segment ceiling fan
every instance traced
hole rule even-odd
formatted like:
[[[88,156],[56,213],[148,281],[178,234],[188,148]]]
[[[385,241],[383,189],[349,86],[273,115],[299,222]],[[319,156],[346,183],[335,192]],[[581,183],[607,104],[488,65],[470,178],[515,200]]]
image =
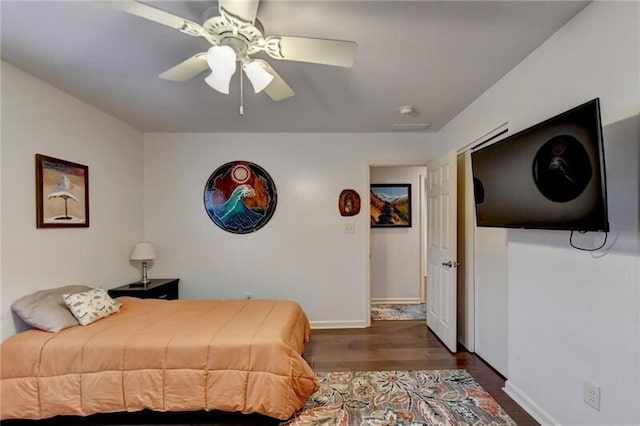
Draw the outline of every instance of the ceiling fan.
[[[202,25],[134,0],[126,1],[103,1],[109,6],[178,30],[190,36],[205,38],[212,46],[207,52],[198,53],[159,75],[161,79],[182,82],[188,81],[209,68],[212,72],[204,79],[210,86],[221,93],[228,94],[230,81],[239,63],[250,81],[256,93],[263,91],[274,101],[281,101],[294,95],[294,91],[287,84],[266,61],[250,58],[253,54],[263,51],[273,59],[295,61],[345,67],[353,67],[357,45],[354,41],[348,41],[292,36],[269,35],[265,37],[263,26],[256,17],[260,0],[218,0],[218,6],[207,9],[204,14],[204,21]]]

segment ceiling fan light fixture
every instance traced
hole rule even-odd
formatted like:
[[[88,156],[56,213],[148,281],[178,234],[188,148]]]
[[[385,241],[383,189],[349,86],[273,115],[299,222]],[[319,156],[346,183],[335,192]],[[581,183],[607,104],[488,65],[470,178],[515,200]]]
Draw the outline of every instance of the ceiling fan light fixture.
[[[229,94],[230,81],[236,70],[236,53],[230,46],[212,46],[207,53],[207,62],[212,71],[212,72],[205,80],[206,83],[214,89],[224,94]]]
[[[264,66],[257,60],[254,60],[243,66],[244,70],[254,89],[255,93],[258,93],[265,89],[273,80],[274,76],[266,70]]]
[[[213,70],[220,67],[224,67],[231,68],[232,65],[235,70],[235,64],[237,57],[235,52],[233,48],[227,45],[220,45],[218,46],[213,46],[208,49],[206,58],[208,63],[209,67]]]
[[[205,82],[211,87],[217,91],[224,94],[229,94],[230,92],[229,88],[230,84],[231,76],[222,76],[213,72],[205,78]]]

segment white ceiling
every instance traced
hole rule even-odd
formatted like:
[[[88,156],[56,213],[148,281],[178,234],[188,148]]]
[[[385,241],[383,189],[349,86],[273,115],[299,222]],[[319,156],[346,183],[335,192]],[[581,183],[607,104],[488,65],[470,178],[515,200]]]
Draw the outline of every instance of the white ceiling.
[[[245,91],[245,116],[239,116],[239,85],[237,72],[232,82],[230,95],[222,95],[204,83],[205,73],[183,84],[158,79],[157,75],[191,56],[208,48],[206,41],[91,1],[13,1],[1,0],[2,59],[145,132],[389,132],[394,123],[432,123],[428,131],[437,131],[582,9],[588,1],[443,1],[302,1],[262,0],[258,13],[267,35],[294,35],[357,41],[358,47],[355,67],[349,68],[274,60],[260,54],[253,56],[267,59],[297,94],[292,98],[276,103],[263,94]],[[199,23],[203,12],[215,1],[148,1],[154,6]],[[400,115],[397,108],[407,104],[415,106],[416,113],[409,116]]]

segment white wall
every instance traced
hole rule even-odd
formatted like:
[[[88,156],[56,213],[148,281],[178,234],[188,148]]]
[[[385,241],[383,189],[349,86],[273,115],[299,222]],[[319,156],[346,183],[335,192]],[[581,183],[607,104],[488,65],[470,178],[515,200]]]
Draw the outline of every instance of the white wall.
[[[127,260],[132,246],[143,234],[143,208],[142,191],[143,137],[141,132],[31,76],[2,61],[2,130],[2,181],[2,231],[1,238],[2,256],[1,279],[2,305],[1,318],[3,339],[25,325],[10,312],[10,303],[24,295],[41,289],[70,284],[84,284],[109,288],[126,283],[137,278],[139,270]],[[90,228],[37,229],[35,221],[35,156],[36,152],[89,166]]]
[[[609,249],[597,256],[571,249],[568,244],[569,233],[560,231],[509,231],[508,236],[508,322],[508,391],[544,421],[562,424],[640,424],[640,418],[640,331],[639,308],[640,292],[638,207],[638,141],[605,139],[611,231]],[[462,146],[507,120],[513,133],[595,97],[600,97],[604,125],[638,114],[640,110],[640,44],[640,2],[593,2],[539,48],[448,124],[440,133],[444,146]],[[601,386],[602,397],[600,413],[582,403],[582,388],[584,378]]]
[[[247,134],[145,134],[145,236],[159,246],[159,256],[150,272],[153,277],[181,277],[181,294],[186,298],[241,298],[248,292],[259,298],[275,297],[296,300],[302,304],[314,326],[365,326],[369,317],[368,256],[369,218],[367,205],[369,164],[418,164],[431,157],[428,148],[434,137],[430,134]],[[223,231],[210,220],[203,207],[203,188],[211,173],[222,164],[235,160],[249,160],[262,166],[274,179],[278,193],[278,204],[272,220],[254,234],[237,235]],[[338,211],[338,196],[344,188],[356,189],[363,201],[360,215],[342,218]],[[342,233],[345,222],[355,222],[355,234]]]
[[[370,183],[411,183],[411,200],[412,226],[408,228],[372,228],[370,237],[371,263],[370,269],[371,301],[378,303],[420,303],[420,287],[422,283],[421,273],[420,232],[421,211],[420,206],[420,175],[426,175],[426,167],[412,166],[414,167],[371,167],[370,172]]]

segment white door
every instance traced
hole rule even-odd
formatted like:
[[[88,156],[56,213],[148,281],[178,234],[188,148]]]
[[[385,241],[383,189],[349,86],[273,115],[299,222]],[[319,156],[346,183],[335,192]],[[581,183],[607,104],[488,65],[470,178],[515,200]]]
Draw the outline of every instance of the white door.
[[[454,151],[428,165],[427,204],[428,227],[427,234],[427,325],[453,353],[457,351],[457,263],[456,242],[457,220],[456,170],[457,164],[457,157]]]
[[[507,295],[508,272],[507,265],[507,229],[476,227],[475,244],[476,257],[475,270],[475,352],[483,358],[486,362],[503,375],[507,376],[508,355],[507,338],[508,328]]]

